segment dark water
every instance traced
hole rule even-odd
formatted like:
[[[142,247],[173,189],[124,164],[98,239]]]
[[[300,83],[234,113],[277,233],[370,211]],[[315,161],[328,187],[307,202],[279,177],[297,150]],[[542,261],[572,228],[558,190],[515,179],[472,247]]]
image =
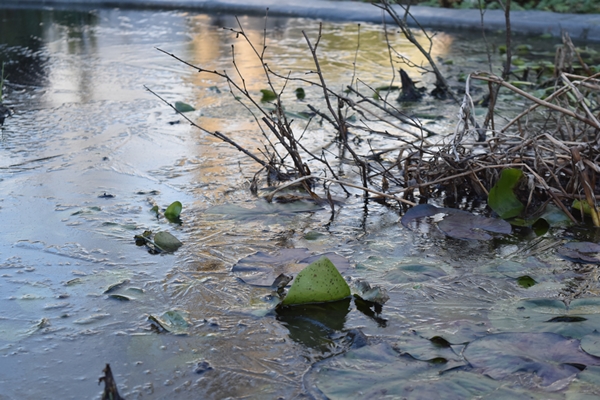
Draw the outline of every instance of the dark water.
[[[4,103],[16,112],[5,123],[0,144],[0,330],[0,398],[25,399],[60,398],[99,398],[102,389],[97,383],[105,364],[109,362],[122,395],[131,398],[304,398],[314,391],[304,377],[315,361],[347,351],[358,329],[372,338],[392,337],[414,327],[443,326],[459,318],[486,325],[493,304],[524,296],[523,289],[496,275],[473,270],[500,257],[521,252],[518,242],[488,244],[459,242],[408,231],[398,224],[399,216],[395,211],[376,204],[364,204],[358,196],[348,198],[332,220],[330,210],[293,214],[270,214],[244,223],[204,212],[212,206],[228,203],[253,207],[257,202],[247,188],[258,167],[238,152],[188,124],[143,88],[147,86],[171,102],[184,101],[198,110],[188,115],[207,129],[230,132],[237,142],[249,148],[260,147],[260,135],[251,117],[230,97],[226,83],[195,72],[155,49],[161,48],[203,67],[235,73],[231,66],[232,43],[250,92],[265,88],[260,64],[243,40],[224,27],[238,27],[232,16],[105,9],[81,12],[0,9],[0,61],[6,65]],[[259,251],[269,252],[288,247],[305,248],[312,254],[335,252],[351,261],[348,274],[386,285],[391,297],[381,317],[347,304],[336,310],[313,311],[327,315],[316,322],[269,312],[269,290],[246,285],[230,272],[238,260]],[[324,24],[321,44],[322,66],[332,88],[341,89],[352,79],[352,66],[356,58],[356,74],[372,85],[387,84],[391,73],[383,35],[379,26],[362,25],[360,52],[356,53],[358,27],[353,24]],[[313,68],[301,30],[316,38],[319,24],[308,19],[268,19],[268,61],[282,71],[305,71]],[[486,63],[486,55],[474,52],[464,37],[440,33],[433,44],[436,57],[458,59],[464,67],[448,67],[457,71]],[[169,231],[185,243],[175,254],[153,255],[134,245],[133,236],[148,229]],[[168,310],[187,317],[186,336],[153,332],[147,316],[160,316]],[[177,200],[183,202],[182,226],[156,219],[149,209],[155,204],[164,207]],[[263,18],[239,18],[251,41],[261,43],[265,22]],[[435,268],[434,280],[404,272],[390,277],[390,271],[413,263]],[[432,125],[449,133],[453,128],[453,113],[429,108],[447,118]],[[419,56],[394,32],[390,39],[418,64]],[[316,126],[308,132],[316,143],[329,140],[326,128]],[[550,278],[537,294],[553,293],[560,284]],[[289,111],[300,111],[304,105],[293,102]],[[116,293],[131,299],[127,302],[110,296]],[[556,260],[555,268],[562,271],[565,262]],[[306,233],[321,232],[316,240]]]

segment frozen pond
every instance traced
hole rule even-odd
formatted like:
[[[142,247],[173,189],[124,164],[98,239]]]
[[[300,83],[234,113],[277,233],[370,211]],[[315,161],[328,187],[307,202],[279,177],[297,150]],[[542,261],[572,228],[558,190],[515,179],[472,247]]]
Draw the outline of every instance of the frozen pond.
[[[110,364],[122,396],[129,398],[248,398],[283,399],[319,397],[349,398],[327,386],[338,379],[345,389],[370,377],[338,378],[330,371],[387,371],[371,379],[380,388],[398,389],[384,381],[390,369],[399,371],[389,382],[421,381],[421,386],[403,388],[407,398],[428,398],[427,389],[450,393],[449,398],[497,393],[505,398],[568,398],[579,393],[600,397],[600,372],[595,365],[576,378],[571,373],[552,389],[526,376],[503,383],[460,367],[463,344],[491,333],[572,332],[572,325],[544,324],[543,316],[562,313],[555,303],[521,303],[528,298],[554,298],[577,273],[569,263],[548,252],[560,242],[551,236],[530,242],[514,235],[488,242],[462,241],[405,229],[397,211],[354,195],[345,199],[333,218],[328,207],[293,213],[285,206],[235,218],[210,211],[216,206],[266,207],[248,189],[259,166],[226,144],[193,127],[143,88],[147,86],[170,102],[184,101],[197,109],[187,115],[208,130],[227,132],[246,148],[260,147],[260,136],[252,117],[230,96],[227,84],[192,70],[155,49],[159,47],[205,69],[235,71],[231,65],[232,46],[251,93],[265,88],[262,71],[252,51],[229,28],[237,28],[233,16],[169,12],[102,9],[89,12],[38,10],[0,10],[0,56],[7,82],[4,103],[16,112],[6,120],[0,143],[0,356],[0,399],[99,398],[103,389],[97,383],[105,364]],[[314,310],[313,319],[269,311],[270,289],[246,284],[231,268],[250,255],[305,248],[290,256],[296,261],[318,254],[335,252],[349,261],[343,274],[385,286],[391,298],[380,314],[352,302],[337,310]],[[324,23],[320,47],[321,65],[332,89],[343,90],[355,74],[369,85],[388,85],[391,69],[381,26],[361,24],[358,53],[356,23]],[[310,71],[314,66],[301,31],[315,39],[320,25],[313,20],[269,18],[266,24],[269,63],[279,71]],[[457,60],[445,66],[455,74],[486,68],[487,56],[468,35],[438,33],[432,50],[436,58]],[[132,238],[146,230],[166,230],[185,244],[174,254],[151,255]],[[443,115],[429,124],[445,133],[453,131],[455,108],[427,105],[422,113]],[[600,304],[586,304],[587,322],[578,322],[577,340],[592,333],[600,320]],[[163,208],[175,201],[183,203],[182,225],[170,223],[150,211],[155,204]],[[265,18],[239,18],[252,42],[262,42]],[[392,32],[389,40],[417,65],[424,61],[400,35]],[[440,336],[454,345],[436,353],[418,340]],[[428,353],[407,361],[391,354],[393,345]],[[174,316],[175,333],[156,332],[151,321]],[[314,123],[308,133],[316,142],[329,140],[325,126]],[[515,281],[523,275],[533,276],[539,285],[526,289]],[[352,354],[363,351],[363,364],[352,365]],[[305,104],[297,101],[289,112],[305,112]],[[430,360],[442,357],[447,361],[444,369]],[[317,92],[306,86],[307,97]]]

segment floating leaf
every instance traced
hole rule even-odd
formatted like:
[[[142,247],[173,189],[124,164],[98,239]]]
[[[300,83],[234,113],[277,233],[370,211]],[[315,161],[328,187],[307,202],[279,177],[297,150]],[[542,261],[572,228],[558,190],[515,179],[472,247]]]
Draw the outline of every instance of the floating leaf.
[[[170,310],[163,313],[160,317],[149,315],[148,320],[152,322],[157,329],[168,332],[178,335],[186,335],[189,327],[188,317],[188,313],[186,311],[174,310]]]
[[[559,390],[564,388],[563,382],[568,382],[575,378],[578,373],[588,365],[600,365],[600,359],[583,352],[579,346],[579,339],[568,339],[560,335],[552,333],[501,333],[486,336],[469,343],[464,350],[463,355],[471,365],[482,373],[494,379],[505,379],[515,375],[530,374],[532,379],[539,379],[546,390]],[[551,385],[559,383],[556,389]]]
[[[518,216],[524,208],[524,206],[514,194],[514,188],[516,187],[523,176],[523,173],[520,169],[508,168],[503,170],[500,178],[496,184],[490,189],[488,199],[488,204],[502,219],[506,219]]]
[[[174,202],[168,206],[164,213],[165,217],[171,222],[179,222],[179,217],[181,213],[182,209],[182,203],[178,201]]]
[[[407,356],[401,356],[387,343],[373,344],[351,350],[339,356],[331,357],[315,364],[305,375],[305,381],[314,398],[325,398],[333,400],[382,399],[462,399],[487,398],[485,394],[493,394],[495,398],[515,399],[520,397],[511,395],[510,390],[500,388],[501,384],[487,377],[466,371],[452,371],[441,373],[449,368],[448,364],[434,364],[417,360]]]
[[[461,210],[449,208],[439,208],[429,204],[422,204],[413,207],[406,212],[401,221],[402,225],[409,228],[411,224],[419,218],[430,217],[440,214],[446,214],[438,224],[438,228],[446,235],[454,238],[461,239],[489,240],[493,237],[486,232],[490,232],[508,234],[512,229],[509,223],[501,219],[488,218],[480,216]]]
[[[176,101],[174,105],[175,108],[178,112],[183,113],[188,112],[195,111],[195,108],[188,104],[180,101]]]
[[[273,101],[277,99],[277,95],[271,90],[267,89],[261,89],[260,92],[262,93],[261,102],[268,102]]]
[[[283,306],[310,303],[330,302],[340,300],[350,296],[351,292],[349,286],[331,261],[326,257],[322,257],[299,272],[282,303]]]
[[[168,232],[160,231],[155,234],[154,238],[154,242],[157,247],[166,252],[173,252],[183,245],[177,238]]]
[[[558,249],[558,254],[565,258],[579,263],[600,264],[600,245],[592,242],[571,242],[566,244]]]
[[[312,262],[324,256],[330,259],[338,269],[340,271],[347,271],[351,269],[351,266],[347,259],[335,253],[331,252],[318,255],[313,255],[305,248],[285,248],[272,253],[258,252],[248,256],[240,260],[233,266],[232,271],[242,280],[246,283],[252,285],[269,287],[280,274],[290,275],[294,276]]]

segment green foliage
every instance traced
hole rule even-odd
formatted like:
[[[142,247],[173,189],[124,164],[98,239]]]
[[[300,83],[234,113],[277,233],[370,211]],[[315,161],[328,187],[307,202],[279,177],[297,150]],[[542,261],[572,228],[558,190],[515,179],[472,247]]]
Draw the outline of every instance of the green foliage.
[[[282,306],[336,301],[349,297],[351,293],[349,286],[331,261],[326,257],[322,257],[299,272],[282,303]]]
[[[513,218],[519,215],[524,208],[524,206],[514,194],[514,188],[517,186],[523,175],[523,171],[514,168],[510,168],[502,171],[500,179],[490,191],[488,198],[488,205],[503,219]]]
[[[273,101],[277,99],[277,95],[272,91],[268,89],[261,89],[260,92],[262,93],[261,102],[269,102]]]
[[[179,219],[180,214],[182,210],[182,203],[178,201],[176,201],[167,207],[167,208],[164,213],[165,217],[166,218],[171,222],[180,222]]]

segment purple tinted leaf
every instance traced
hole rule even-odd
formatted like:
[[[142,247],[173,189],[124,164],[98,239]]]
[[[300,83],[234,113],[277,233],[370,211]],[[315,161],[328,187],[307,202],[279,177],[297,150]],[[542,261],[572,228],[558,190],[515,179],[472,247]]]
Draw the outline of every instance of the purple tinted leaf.
[[[589,355],[581,350],[579,339],[568,339],[560,335],[552,333],[502,333],[483,337],[468,344],[463,353],[468,362],[478,370],[494,379],[500,380],[515,374],[530,374],[542,380],[542,386],[548,388],[553,384],[559,381],[573,379],[581,369],[577,366],[600,365],[600,358]]]
[[[587,242],[572,242],[566,244],[558,249],[558,254],[567,259],[575,262],[595,264],[600,264],[600,245],[595,243]]]
[[[294,248],[292,249],[281,249],[273,253],[258,252],[248,256],[238,261],[232,268],[232,272],[237,273],[238,277],[246,283],[251,285],[262,286],[271,286],[279,275],[283,274],[295,276],[299,272],[305,267],[314,261],[324,256],[330,259],[337,269],[342,273],[352,268],[349,261],[344,257],[332,252],[317,255],[313,255],[305,248]]]
[[[448,236],[460,239],[490,240],[493,237],[484,231],[490,232],[508,234],[512,231],[511,225],[507,222],[501,219],[494,219],[462,212],[464,213],[453,213],[445,217],[438,224],[439,229]]]
[[[402,225],[408,228],[411,223],[417,219],[425,217],[429,217],[443,212],[444,208],[439,208],[429,204],[420,204],[409,209],[404,215],[401,220]]]

